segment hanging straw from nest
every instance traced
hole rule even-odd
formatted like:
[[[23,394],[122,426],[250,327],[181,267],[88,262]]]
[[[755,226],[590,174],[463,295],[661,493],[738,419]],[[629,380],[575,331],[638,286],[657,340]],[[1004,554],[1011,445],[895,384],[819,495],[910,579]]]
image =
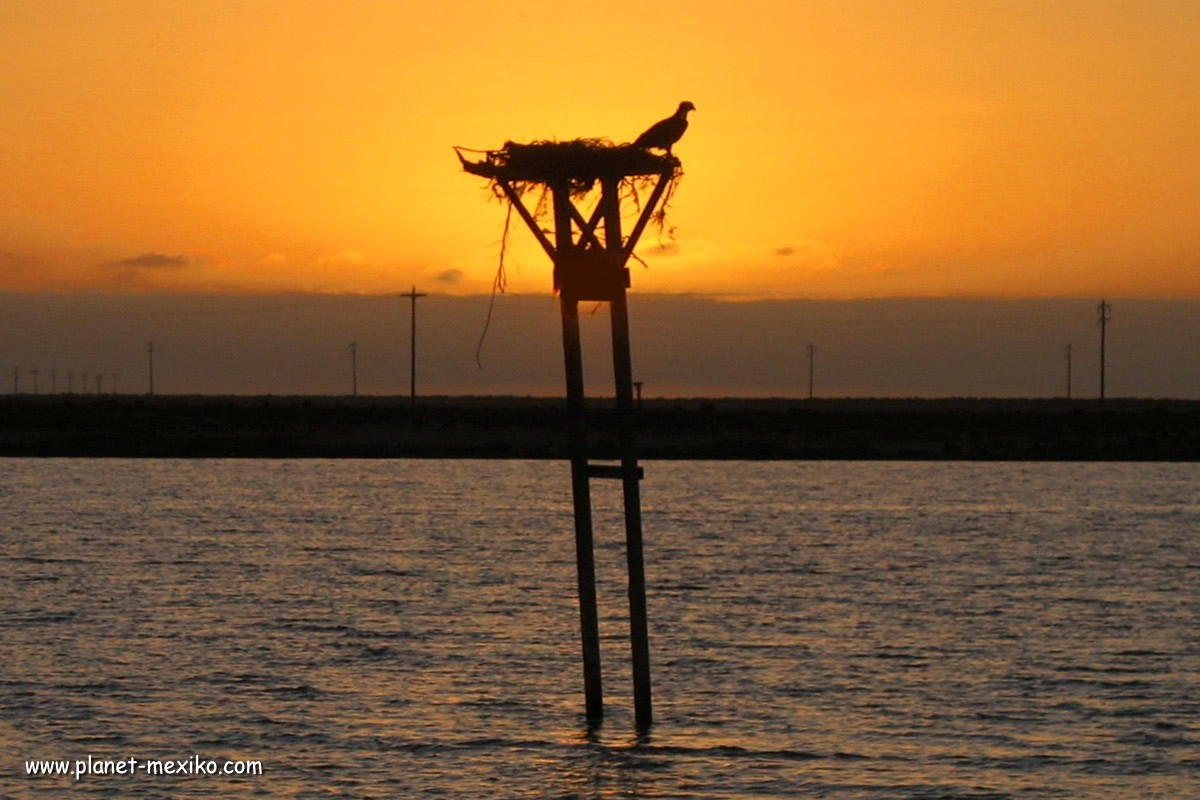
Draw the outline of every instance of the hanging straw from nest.
[[[497,293],[505,293],[507,282],[505,266],[505,258],[509,234],[512,211],[512,205],[509,203],[500,244],[498,269],[494,277],[488,309],[481,334],[478,341],[475,355],[477,367],[481,370],[483,369],[481,356],[483,346],[491,323]]]

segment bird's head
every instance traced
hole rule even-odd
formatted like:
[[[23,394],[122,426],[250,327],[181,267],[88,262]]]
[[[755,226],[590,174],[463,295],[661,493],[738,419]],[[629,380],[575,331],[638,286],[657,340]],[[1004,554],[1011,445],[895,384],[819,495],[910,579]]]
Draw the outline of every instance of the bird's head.
[[[681,116],[686,116],[687,112],[695,110],[695,107],[693,103],[689,101],[682,101],[680,104],[676,113]]]

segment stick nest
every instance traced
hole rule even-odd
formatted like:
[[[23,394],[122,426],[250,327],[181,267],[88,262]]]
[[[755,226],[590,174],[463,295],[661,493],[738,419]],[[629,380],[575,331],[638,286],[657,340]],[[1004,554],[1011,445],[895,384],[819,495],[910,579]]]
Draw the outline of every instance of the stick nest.
[[[681,173],[680,161],[671,155],[657,155],[630,144],[614,144],[604,139],[583,138],[567,141],[540,141],[524,144],[509,141],[499,150],[485,151],[485,159],[471,162],[463,154],[466,148],[455,148],[465,171],[487,178],[493,182],[506,181],[520,194],[537,184],[550,187],[566,185],[572,195],[583,195],[592,189],[597,181],[606,180],[624,181],[668,174],[674,177]]]

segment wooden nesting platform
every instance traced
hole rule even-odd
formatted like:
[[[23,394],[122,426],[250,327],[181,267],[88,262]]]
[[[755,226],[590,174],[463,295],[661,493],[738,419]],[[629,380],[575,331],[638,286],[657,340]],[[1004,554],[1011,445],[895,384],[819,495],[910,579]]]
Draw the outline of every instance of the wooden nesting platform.
[[[681,168],[679,160],[669,155],[657,155],[629,144],[615,145],[604,140],[577,139],[563,142],[547,141],[524,144],[506,142],[501,150],[486,151],[483,161],[470,161],[458,147],[456,151],[465,171],[495,181],[513,183],[540,183],[552,186],[567,185],[574,190],[586,190],[599,180],[619,180],[629,177],[671,175]]]

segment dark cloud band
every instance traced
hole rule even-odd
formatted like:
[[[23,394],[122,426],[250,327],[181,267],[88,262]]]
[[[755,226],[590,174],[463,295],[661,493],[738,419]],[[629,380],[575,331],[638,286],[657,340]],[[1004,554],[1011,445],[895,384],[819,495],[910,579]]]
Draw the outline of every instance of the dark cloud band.
[[[153,269],[186,267],[195,263],[189,256],[179,255],[174,256],[157,253],[145,253],[140,255],[110,262],[105,266],[117,268],[149,268]]]

